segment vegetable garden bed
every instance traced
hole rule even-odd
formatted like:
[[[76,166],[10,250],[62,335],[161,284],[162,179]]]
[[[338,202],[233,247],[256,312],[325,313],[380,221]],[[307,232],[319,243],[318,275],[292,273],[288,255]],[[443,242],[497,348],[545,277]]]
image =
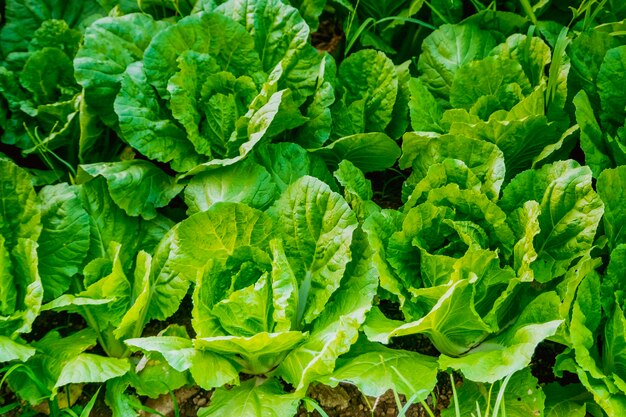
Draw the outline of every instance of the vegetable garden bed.
[[[1,416],[290,416],[321,415],[337,416],[626,417],[626,233],[626,3],[620,0],[531,1],[443,0],[3,0],[0,4],[0,410]]]

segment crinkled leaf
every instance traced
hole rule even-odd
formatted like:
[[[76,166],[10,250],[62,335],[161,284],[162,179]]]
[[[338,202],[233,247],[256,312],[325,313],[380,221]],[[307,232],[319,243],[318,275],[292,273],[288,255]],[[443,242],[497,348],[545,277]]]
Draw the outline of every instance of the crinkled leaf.
[[[422,75],[421,80],[430,90],[440,98],[448,99],[452,82],[458,69],[465,64],[485,57],[495,45],[495,40],[489,32],[470,24],[464,25],[443,25],[429,35],[424,41],[418,63],[418,69]]]
[[[72,27],[85,27],[96,18],[104,15],[105,11],[96,0],[89,0],[69,3],[46,0],[29,1],[25,0],[8,0],[6,7],[6,25],[2,30],[0,37],[3,52],[5,56],[14,51],[26,51],[29,42],[36,31],[44,21],[52,19],[64,20]]]
[[[332,293],[338,288],[347,264],[351,259],[350,245],[357,223],[354,213],[340,195],[331,191],[327,185],[312,177],[305,176],[293,183],[276,202],[272,210],[283,239],[285,251],[294,273],[300,282],[297,322],[309,323],[322,312]]]
[[[505,211],[509,212],[519,207],[529,200],[534,200],[540,203],[541,213],[538,218],[540,231],[534,238],[534,244],[539,258],[532,265],[537,280],[545,282],[560,276],[566,272],[574,259],[582,255],[591,248],[596,231],[604,210],[602,201],[593,189],[591,170],[587,167],[580,167],[575,161],[569,160],[547,165],[538,170],[526,171],[514,178],[504,191],[500,204]]]
[[[214,204],[218,202],[244,203],[255,209],[265,209],[272,203],[277,196],[277,187],[271,176],[264,167],[247,159],[239,163],[205,172],[193,177],[185,189],[185,201],[188,206],[187,213],[191,215],[197,212],[205,211]]]
[[[597,84],[601,105],[600,119],[605,130],[614,135],[618,127],[622,127],[626,118],[626,99],[621,92],[621,87],[626,81],[626,46],[621,46],[608,50],[598,73]]]
[[[319,317],[314,321],[309,335],[301,345],[287,355],[279,365],[278,374],[296,387],[296,392],[305,392],[309,384],[321,376],[331,373],[335,367],[335,363],[338,357],[349,350],[351,345],[357,340],[359,329],[364,322],[366,315],[371,308],[377,285],[376,271],[371,260],[371,251],[365,236],[359,233],[352,246],[355,256],[346,268],[346,278],[342,286],[335,292]]]
[[[409,106],[412,131],[430,131],[443,133],[443,129],[439,124],[443,115],[443,110],[435,98],[425,85],[423,81],[417,78],[411,78],[408,84],[410,91],[410,97]]]
[[[106,179],[110,195],[114,202],[130,216],[141,216],[147,220],[155,218],[157,214],[155,209],[166,206],[184,187],[176,183],[175,179],[170,177],[150,162],[142,160],[131,160],[119,162],[81,165],[77,180],[79,182],[85,182],[96,176],[101,176]]]
[[[172,269],[191,281],[195,281],[198,271],[202,270],[210,259],[217,261],[224,260],[240,246],[251,246],[263,249],[267,247],[270,238],[273,233],[274,225],[272,219],[264,213],[240,203],[216,203],[206,211],[194,214],[177,226],[172,247],[173,251],[170,254]]]
[[[180,55],[189,50],[210,55],[215,59],[220,69],[232,73],[237,77],[241,75],[255,75],[261,71],[261,64],[258,53],[254,49],[253,40],[245,29],[231,19],[217,13],[201,13],[183,18],[174,25],[166,28],[157,34],[153,39],[144,54],[145,73],[148,81],[153,85],[162,97],[167,97],[167,84],[169,80],[178,70],[177,61]]]
[[[39,197],[42,202],[42,232],[40,237],[38,250],[40,273],[45,294],[44,298],[48,301],[59,296],[69,289],[72,277],[79,271],[88,252],[90,232],[88,215],[79,197],[77,188],[66,184],[56,184],[58,185],[44,187],[40,192]]]
[[[87,259],[101,258],[106,257],[110,242],[122,243],[122,252],[121,256],[125,269],[129,269],[136,254],[141,250],[152,253],[160,240],[173,225],[171,221],[161,216],[155,218],[151,220],[145,220],[140,217],[130,217],[114,203],[109,194],[105,178],[96,178],[80,186],[80,194],[83,205],[89,215],[90,239]]]
[[[74,60],[74,68],[76,80],[85,90],[85,100],[98,114],[108,126],[114,126],[117,122],[117,117],[114,112],[113,105],[116,96],[120,89],[124,72],[129,65],[143,59],[143,53],[148,46],[153,36],[169,25],[166,21],[154,21],[150,15],[146,14],[135,13],[122,16],[101,18],[86,28],[82,46],[78,51]]]
[[[298,179],[306,175],[309,175],[317,178],[328,184],[333,190],[337,189],[332,176],[322,159],[308,152],[301,147],[292,143],[282,142],[258,147],[252,155],[253,158],[268,171],[271,176],[273,182],[277,185],[278,189],[281,193],[288,188],[288,186]]]
[[[41,233],[41,206],[28,173],[12,162],[3,160],[0,163],[0,171],[2,175],[0,179],[0,233],[5,239],[5,246],[9,251],[16,245],[19,238],[29,238],[36,241]]]
[[[603,221],[605,231],[609,240],[610,247],[615,248],[619,244],[626,243],[626,228],[626,214],[623,209],[626,199],[626,167],[622,166],[613,169],[607,169],[602,172],[597,181],[597,191],[599,195],[604,203],[604,214]]]
[[[192,145],[186,138],[185,132],[172,121],[166,111],[162,106],[154,90],[149,83],[142,63],[138,62],[129,65],[121,79],[121,89],[114,102],[114,109],[119,118],[120,129],[123,136],[129,144],[148,157],[164,163],[171,162],[172,168],[180,172],[187,171],[200,163],[200,158],[196,153]]]
[[[494,145],[484,141],[453,135],[432,138],[414,133],[406,133],[403,140],[403,155],[400,161],[400,168],[412,167],[413,171],[405,186],[410,188],[426,176],[430,167],[435,164],[440,163],[449,158],[463,161],[482,183],[481,191],[491,199],[495,199],[499,194],[505,175],[505,165],[502,152]]]
[[[348,113],[354,113],[362,120],[362,130],[347,132],[352,134],[370,132],[384,132],[391,119],[395,102],[397,97],[398,83],[398,76],[392,61],[383,53],[368,49],[351,54],[339,67],[338,81],[342,87],[342,99],[345,103]],[[360,126],[361,124],[352,122],[356,126]]]
[[[262,69],[268,73],[282,60],[292,59],[296,52],[305,46],[309,37],[309,28],[301,16],[297,9],[279,0],[263,0],[251,2],[246,0],[231,0],[224,3],[215,9],[215,13],[220,13],[232,19],[245,27],[254,40],[254,46],[262,62]]]
[[[498,102],[493,110],[510,110],[515,104],[532,91],[531,86],[520,64],[515,60],[496,57],[488,57],[479,61],[474,61],[458,69],[450,89],[450,101],[453,107],[471,110],[476,104],[480,105],[479,101],[485,97],[491,97]],[[494,112],[489,110],[487,116]]]

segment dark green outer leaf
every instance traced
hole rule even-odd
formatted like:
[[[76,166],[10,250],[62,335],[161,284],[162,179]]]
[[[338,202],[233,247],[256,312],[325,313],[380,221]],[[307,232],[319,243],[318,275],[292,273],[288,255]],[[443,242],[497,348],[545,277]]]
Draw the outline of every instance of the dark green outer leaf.
[[[481,30],[476,26],[468,24],[465,25],[442,25],[425,39],[422,48],[418,63],[418,68],[421,74],[421,79],[435,95],[448,101],[451,84],[458,68],[467,63],[484,58],[495,45],[495,41],[489,32]]]
[[[78,188],[64,183],[51,186],[44,187],[39,194],[42,204],[42,232],[40,237],[38,250],[40,273],[44,289],[44,299],[48,301],[61,295],[70,287],[71,279],[81,268],[88,251],[90,232],[88,215],[78,195]]]
[[[216,8],[215,12],[225,15],[243,26],[253,38],[256,51],[261,59],[263,71],[269,73],[282,60],[293,59],[295,54],[307,44],[309,36],[309,28],[301,16],[297,9],[280,0],[230,0]]]
[[[125,16],[113,17],[107,17],[96,21],[86,29],[83,44],[78,51],[74,60],[74,68],[76,80],[85,90],[85,99],[89,105],[93,107],[108,126],[116,125],[117,119],[113,109],[113,102],[120,89],[123,76],[128,65],[143,59],[143,55],[153,36],[169,25],[166,21],[154,21],[150,15],[144,14],[130,14]]]
[[[65,20],[70,27],[81,27],[86,26],[98,17],[103,16],[105,12],[96,0],[69,0],[65,1],[51,0],[8,0],[6,7],[6,18],[7,24],[0,33],[0,45],[5,56],[15,51],[26,51],[29,42],[33,34],[40,26],[43,21],[51,19]]]
[[[130,216],[141,216],[147,220],[154,219],[157,215],[156,209],[166,206],[184,187],[176,183],[175,179],[166,174],[153,164],[147,161],[136,159],[128,161],[81,165],[77,178],[77,182],[84,182],[92,177],[101,176],[106,179],[110,195],[114,202]]]
[[[602,111],[600,114],[600,119],[605,130],[608,130],[610,134],[615,134],[617,127],[623,126],[626,118],[626,96],[623,92],[623,86],[626,85],[626,45],[610,49],[607,53],[598,73],[597,85],[600,98]]]
[[[626,243],[626,212],[624,208],[626,204],[626,166],[621,166],[614,169],[607,169],[602,172],[597,181],[597,190],[599,195],[604,203],[605,208],[604,219],[604,227],[609,240],[609,244],[612,249],[616,248],[619,244]]]

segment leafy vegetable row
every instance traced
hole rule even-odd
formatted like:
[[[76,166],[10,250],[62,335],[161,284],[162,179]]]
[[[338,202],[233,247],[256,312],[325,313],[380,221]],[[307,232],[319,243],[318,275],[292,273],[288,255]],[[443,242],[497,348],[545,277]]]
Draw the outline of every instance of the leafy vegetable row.
[[[438,372],[455,370],[465,378],[458,394],[461,412],[470,415],[477,403],[489,404],[481,384],[506,385],[506,415],[626,415],[626,327],[623,274],[626,265],[625,192],[626,51],[622,28],[626,10],[619,2],[577,2],[570,23],[550,19],[563,10],[556,0],[504,11],[474,0],[468,17],[462,1],[400,2],[330,2],[263,0],[170,2],[7,0],[1,32],[0,101],[0,357],[10,389],[31,405],[54,399],[67,384],[106,383],[106,402],[115,416],[137,416],[141,396],[154,397],[192,383],[215,393],[200,415],[294,416],[312,384],[354,383],[365,395],[379,396],[390,389],[416,402],[424,400],[435,388]],[[325,23],[323,10],[344,13],[345,59],[314,49],[309,28]],[[400,208],[382,208],[368,173],[380,170],[403,179]],[[541,386],[529,367],[538,345],[557,345],[553,382]],[[85,324],[79,330],[51,329],[41,336],[32,332],[57,311]],[[413,335],[427,337],[440,354],[435,356],[398,348],[394,342]],[[413,39],[397,48],[397,34],[412,24],[420,26]],[[421,46],[404,62],[407,46],[417,38]],[[577,382],[562,387],[567,374]],[[186,319],[172,324],[177,312]]]

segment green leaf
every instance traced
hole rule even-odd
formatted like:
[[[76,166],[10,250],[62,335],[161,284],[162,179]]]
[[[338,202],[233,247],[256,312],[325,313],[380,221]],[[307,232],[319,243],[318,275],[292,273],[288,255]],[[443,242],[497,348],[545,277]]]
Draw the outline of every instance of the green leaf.
[[[28,345],[17,342],[6,336],[0,335],[0,363],[14,361],[26,362],[30,358],[36,353],[36,349]]]
[[[229,0],[214,9],[216,13],[220,13],[230,18],[245,27],[248,32],[254,40],[254,46],[262,62],[263,71],[270,73],[280,61],[288,61],[294,59],[297,52],[306,46],[309,38],[309,29],[302,16],[297,9],[279,0],[263,0],[251,2],[244,0]]]
[[[101,176],[106,179],[110,195],[114,202],[130,216],[141,216],[147,220],[155,218],[157,214],[155,209],[166,206],[184,187],[176,183],[175,179],[170,177],[150,162],[142,160],[130,160],[119,162],[81,165],[77,178],[78,183],[85,182],[94,177]]]
[[[348,160],[364,172],[381,171],[391,167],[399,157],[401,152],[396,142],[384,133],[372,132],[374,133],[364,133],[343,137],[333,142],[325,147],[312,150],[312,152],[317,153],[332,166],[336,166],[343,160]]]
[[[15,301],[15,310],[5,317],[0,317],[0,334],[11,337],[19,333],[30,333],[32,329],[32,324],[39,315],[41,308],[44,293],[38,268],[37,243],[32,240],[20,238],[10,254],[12,260],[14,276],[13,282],[17,293],[17,297]]]
[[[236,336],[219,336],[198,338],[194,340],[194,348],[220,354],[238,361],[243,368],[243,372],[251,374],[266,374],[280,364],[282,357],[304,341],[307,334],[297,331],[289,331],[278,333],[260,332],[250,337]]]
[[[153,299],[158,299],[159,291],[154,289],[150,280],[151,274],[151,264],[152,258],[146,252],[140,251],[137,258],[131,290],[132,292],[129,303],[130,307],[124,314],[120,322],[114,332],[114,335],[117,339],[122,340],[140,335],[145,325],[153,316],[147,314],[151,306]],[[178,307],[176,301],[176,294],[173,290],[167,302],[171,303],[168,309],[163,308],[161,313],[166,314],[166,312]],[[175,304],[172,309],[171,304]]]
[[[369,342],[358,342],[349,354],[343,356],[338,362],[337,368],[332,374],[321,379],[321,382],[331,386],[335,386],[342,382],[356,385],[363,394],[374,397],[380,397],[390,389],[397,393],[418,401],[425,399],[433,390],[437,382],[437,376],[438,366],[436,358],[413,352],[396,349],[390,349],[380,345]]]
[[[44,21],[54,19],[64,20],[72,27],[85,27],[94,20],[104,15],[105,11],[96,0],[88,0],[80,2],[67,4],[54,1],[40,0],[33,1],[21,0],[8,0],[6,4],[5,18],[7,23],[0,33],[0,43],[4,57],[15,51],[26,51],[29,43],[36,31]]]
[[[67,95],[64,90],[74,86],[73,71],[72,62],[64,52],[56,48],[45,48],[31,54],[20,74],[20,81],[23,87],[32,94],[34,102],[38,104],[48,104],[67,99]]]
[[[128,143],[142,153],[152,159],[165,163],[171,162],[172,168],[180,172],[188,171],[200,163],[200,158],[196,153],[192,145],[186,138],[185,132],[174,123],[161,105],[158,97],[149,83],[142,63],[138,62],[129,65],[122,77],[120,91],[114,102],[114,109],[119,118],[120,131]]]
[[[227,72],[220,72],[216,61],[209,54],[200,54],[193,51],[187,51],[179,56],[178,63],[180,70],[170,80],[167,87],[171,97],[171,102],[172,115],[184,126],[190,140],[198,153],[211,157],[225,157],[231,155],[234,144],[231,139],[239,120],[247,111],[249,105],[257,94],[257,88],[251,78],[244,76],[237,78],[232,74]]]
[[[296,144],[285,142],[269,144],[256,148],[256,150],[251,156],[269,172],[280,193],[284,192],[292,183],[303,176],[308,175],[318,178],[329,185],[331,189],[336,190],[336,185],[326,165],[322,159],[308,152],[304,149]]]
[[[478,61],[474,61],[458,69],[450,89],[450,101],[453,107],[469,110],[476,105],[480,105],[480,100],[490,96],[499,103],[493,110],[509,110],[533,90],[520,64],[515,60],[496,57],[488,57]],[[486,115],[493,113],[493,111],[488,111]]]
[[[254,284],[232,292],[225,298],[218,302],[213,306],[212,313],[219,321],[223,329],[231,335],[244,336],[252,336],[258,333],[270,331],[272,326],[270,310],[271,302],[271,295],[267,274],[265,274]]]
[[[411,78],[408,84],[410,91],[410,97],[409,106],[412,131],[429,131],[443,133],[443,129],[440,124],[441,119],[443,115],[443,110],[435,98],[420,79],[416,78]]]
[[[128,346],[139,349],[145,353],[160,353],[171,367],[180,372],[187,370],[192,366],[192,362],[195,351],[192,340],[183,337],[175,336],[150,336],[133,339],[129,339],[125,341]]]
[[[271,273],[272,287],[272,299],[273,307],[272,318],[274,321],[274,331],[280,332],[285,331],[297,326],[296,320],[298,309],[298,282],[295,276],[284,251],[282,243],[279,239],[274,239],[270,242],[270,246],[272,253],[272,269]]]
[[[128,388],[129,382],[127,377],[122,377],[109,380],[106,383],[105,402],[110,407],[114,417],[135,417],[140,416],[136,410],[141,406],[141,402],[136,397],[126,394],[126,389]]]
[[[476,26],[470,24],[462,25],[446,25],[441,26],[427,37],[422,44],[422,52],[419,57],[418,69],[422,75],[420,80],[439,98],[448,100],[452,83],[459,68],[467,63],[484,58],[495,45],[495,41],[490,32],[483,30]]]
[[[2,175],[0,179],[0,233],[5,239],[5,246],[9,251],[17,244],[17,240],[21,238],[29,238],[36,241],[41,233],[41,205],[33,186],[29,174],[12,162],[3,160],[0,163],[0,171]]]
[[[449,158],[462,161],[482,183],[480,190],[493,201],[498,197],[505,175],[505,165],[503,155],[498,147],[487,142],[455,135],[449,135],[433,138],[409,132],[403,137],[403,155],[400,161],[400,168],[412,167],[412,174],[405,184],[405,188],[412,190],[412,186],[426,177],[431,166],[443,162]]]
[[[130,372],[128,378],[132,387],[134,388],[138,395],[147,396],[151,398],[156,398],[162,395],[171,393],[186,385],[190,385],[194,382],[191,378],[189,372],[180,372],[172,368],[167,362],[160,360],[150,360],[142,369],[136,372]]]
[[[456,121],[455,116],[459,113],[446,114],[443,119],[452,123],[449,129],[451,134],[462,135],[496,144],[504,154],[507,169],[506,176],[507,181],[522,171],[531,167],[552,146],[556,146],[562,136],[555,123],[550,123],[543,110],[545,103],[544,96],[545,88],[538,88],[530,95],[517,104],[507,114],[503,111],[496,112],[487,122],[468,116],[471,120],[462,120]]]
[[[61,387],[68,384],[87,383],[95,382],[100,383],[116,377],[122,376],[130,370],[130,362],[126,359],[109,358],[98,355],[86,353],[82,353],[77,356],[69,360],[63,367],[54,388]]]
[[[588,167],[580,167],[575,161],[569,160],[547,165],[538,170],[526,171],[514,178],[504,191],[499,205],[508,213],[530,200],[534,200],[540,203],[541,214],[539,216],[540,233],[535,236],[534,243],[538,257],[537,261],[532,264],[536,281],[545,282],[563,275],[569,268],[574,259],[582,255],[591,249],[596,231],[604,210],[602,201],[593,189],[591,171]]]
[[[294,0],[290,2],[290,3],[297,7],[300,13],[307,23],[312,30],[316,31],[319,25],[318,20],[324,9],[328,0]]]
[[[15,278],[13,275],[13,268],[10,253],[8,249],[5,245],[6,242],[4,236],[0,234],[0,274],[3,278],[0,282],[0,315],[9,315],[14,312],[17,304],[17,299],[18,295],[17,288],[15,284]]]
[[[333,174],[344,189],[344,195],[346,200],[355,212],[360,224],[373,213],[377,212],[381,209],[377,204],[372,201],[373,193],[371,183],[364,175],[362,171],[357,168],[348,160],[344,160],[339,163],[338,170]]]
[[[352,246],[352,251],[355,255],[346,268],[345,279],[342,285],[333,295],[321,314],[312,324],[310,334],[303,343],[287,355],[279,365],[278,374],[293,385],[297,392],[304,393],[311,382],[333,371],[338,357],[349,350],[351,345],[357,340],[360,326],[364,323],[366,315],[371,308],[377,286],[376,271],[371,260],[371,251],[364,235],[357,230],[357,235]]]
[[[87,258],[91,260],[97,258],[107,257],[107,252],[111,242],[122,243],[122,259],[125,269],[129,270],[135,256],[141,249],[151,254],[160,240],[173,225],[171,221],[161,216],[148,221],[138,217],[130,217],[114,203],[109,194],[105,178],[95,178],[88,182],[80,185],[80,194],[83,205],[89,216],[90,236],[89,250]]]
[[[221,70],[231,72],[237,77],[243,75],[252,75],[254,80],[260,75],[261,65],[258,54],[254,48],[253,39],[243,27],[229,18],[215,13],[201,13],[183,18],[174,25],[167,27],[156,35],[144,53],[144,64],[147,81],[154,86],[160,95],[164,98],[168,96],[167,87],[168,80],[178,71],[177,59],[186,51],[193,51],[207,54],[213,57]]]
[[[357,117],[363,121],[358,123],[353,120],[352,124],[356,126],[362,126],[362,129],[353,131],[347,134],[371,132],[384,132],[392,117],[394,105],[396,101],[398,90],[398,76],[392,61],[384,53],[373,50],[363,50],[350,55],[339,67],[338,81],[342,88],[342,99],[351,118]]]
[[[387,125],[386,132],[390,137],[397,140],[407,129],[409,125],[409,103],[411,98],[411,94],[409,84],[411,77],[410,69],[411,61],[407,61],[395,67],[398,79],[398,88],[396,100],[393,107],[391,122]]]
[[[372,260],[378,274],[381,288],[393,294],[399,298],[401,305],[404,304],[405,296],[403,293],[402,286],[387,259],[386,252],[389,239],[393,234],[402,228],[403,215],[395,210],[382,210],[381,212],[373,214],[366,219],[363,224],[363,228],[366,233],[371,248],[373,252],[372,256]]]
[[[545,408],[545,417],[552,417],[568,416],[573,417],[585,417],[587,414],[587,404],[593,403],[593,396],[580,384],[571,384],[563,386],[558,383],[551,383],[544,386],[543,390],[546,395]]]
[[[213,388],[222,387],[227,384],[234,385],[239,384],[239,372],[231,362],[220,355],[207,351],[199,351],[198,349],[192,359],[191,372],[195,382],[204,389],[209,390]],[[211,369],[211,372],[206,372],[207,369]]]
[[[580,91],[573,99],[576,109],[575,113],[577,122],[580,127],[580,145],[584,152],[585,156],[585,162],[591,169],[596,179],[604,169],[613,167],[614,163],[609,147],[605,140],[603,132],[596,118],[595,114],[588,96],[584,91]]]
[[[351,260],[350,245],[357,223],[354,213],[340,195],[331,191],[327,185],[312,177],[305,176],[293,183],[276,202],[272,210],[283,239],[285,251],[294,273],[298,278],[300,287],[299,292],[298,312],[296,323],[309,323],[322,312],[332,293],[338,288],[347,264]]]
[[[216,203],[206,211],[194,214],[179,224],[175,232],[174,241],[170,255],[173,270],[192,282],[196,280],[198,272],[203,270],[207,262],[211,259],[215,261],[224,260],[239,247],[246,246],[251,246],[263,249],[267,248],[269,240],[274,233],[274,225],[272,219],[264,213],[238,203]],[[198,231],[203,231],[199,235]]]
[[[193,177],[185,189],[185,201],[189,208],[186,212],[190,215],[199,212],[208,210],[214,203],[223,202],[243,203],[251,207],[263,210],[269,206],[277,196],[277,187],[271,176],[265,168],[249,159],[247,159],[239,163],[205,172]]]
[[[154,35],[169,25],[166,21],[154,21],[150,15],[146,14],[135,13],[122,16],[108,17],[97,20],[86,28],[83,42],[74,59],[74,68],[76,80],[85,90],[84,96],[86,101],[97,113],[108,126],[115,126],[118,122],[112,105],[120,89],[125,70],[131,64],[142,60],[144,51],[148,46]]]
[[[626,238],[624,226],[626,225],[626,215],[623,209],[623,205],[626,200],[626,194],[623,187],[626,185],[626,167],[622,166],[613,169],[607,169],[602,172],[597,181],[597,191],[604,204],[605,210],[603,220],[605,230],[609,240],[609,244],[612,249],[616,248],[620,243],[626,243]]]
[[[603,61],[608,50],[619,46],[619,42],[614,37],[603,31],[597,30],[588,30],[580,33],[572,40],[568,48],[567,53],[571,62],[571,70],[568,79],[568,84],[572,85],[574,90],[583,90],[590,97],[594,104],[593,108],[600,109],[600,103],[596,82]]]
[[[290,394],[286,394],[278,381],[274,379],[264,380],[253,378],[232,389],[218,388],[213,395],[209,407],[200,409],[198,413],[198,417],[225,417],[235,415],[243,417],[256,417],[260,416],[273,417],[290,417],[296,414],[301,397]]]
[[[13,391],[32,404],[40,403],[42,397],[49,397],[58,393],[56,384],[65,366],[80,355],[87,349],[94,346],[96,342],[96,334],[94,330],[88,328],[72,334],[64,338],[55,330],[50,331],[41,339],[30,344],[38,351],[23,364],[30,372],[19,368],[8,376],[9,385]],[[31,379],[33,374],[37,377],[36,383]],[[86,375],[90,375],[91,371],[87,370]]]
[[[45,187],[39,192],[39,197],[42,202],[42,231],[39,241],[38,253],[40,273],[44,290],[44,299],[48,301],[59,296],[69,289],[72,277],[79,271],[88,252],[90,232],[88,215],[79,197],[77,188],[63,183]]]
[[[480,345],[457,358],[451,357],[444,354],[440,357],[439,362],[442,368],[452,368],[460,371],[470,380],[478,382],[493,383],[528,366],[537,345],[546,338],[554,335],[563,321],[559,319],[560,315],[558,309],[560,301],[555,292],[544,292],[530,302],[511,326],[503,332],[496,336],[483,341]]]
[[[335,91],[334,86],[336,83],[336,65],[334,59],[328,54],[324,54],[319,68],[319,72],[315,91],[313,95],[311,103],[304,114],[309,119],[297,131],[294,141],[307,149],[320,147],[331,137],[332,119],[331,107],[335,101]]]
[[[492,50],[490,54],[518,61],[522,67],[526,75],[532,86],[537,86],[546,81],[546,67],[551,61],[551,51],[549,46],[539,37],[531,37],[518,33],[510,36],[502,43]]]
[[[611,134],[614,135],[618,127],[624,126],[624,121],[626,117],[626,99],[619,89],[626,81],[626,46],[620,46],[609,50],[608,49],[598,73],[597,84],[601,105],[600,119],[604,128]]]

